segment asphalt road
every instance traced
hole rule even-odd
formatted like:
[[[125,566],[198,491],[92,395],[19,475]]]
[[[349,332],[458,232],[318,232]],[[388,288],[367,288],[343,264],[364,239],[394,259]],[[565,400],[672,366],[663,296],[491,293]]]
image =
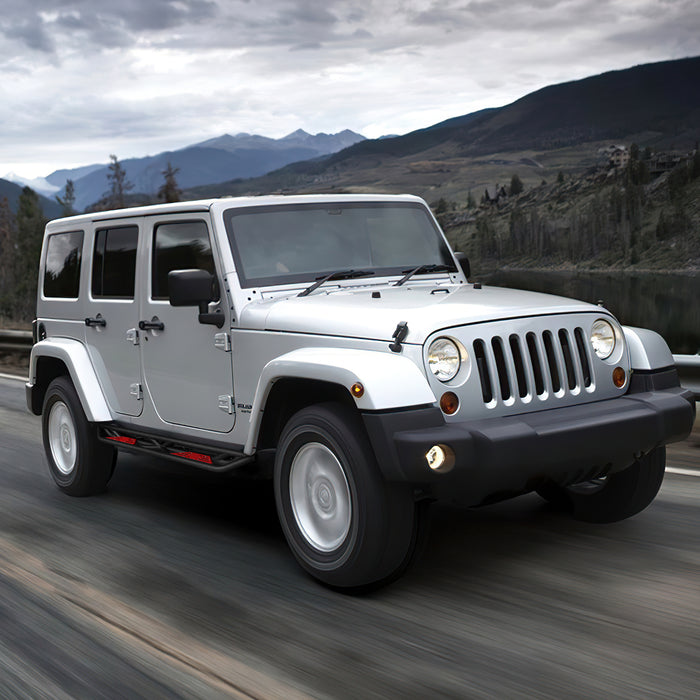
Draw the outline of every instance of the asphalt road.
[[[43,460],[39,420],[25,412],[22,382],[0,379],[0,698],[206,698],[229,697],[286,698],[700,698],[700,478],[682,473],[668,473],[660,496],[643,514],[619,524],[596,526],[570,521],[533,495],[478,510],[435,508],[427,549],[412,570],[394,585],[366,597],[350,597],[329,591],[309,579],[294,563],[277,523],[270,489],[263,484],[239,482],[163,462],[122,455],[107,494],[83,500],[64,496],[53,485]],[[695,438],[670,451],[669,465],[691,473],[700,462],[700,439]]]

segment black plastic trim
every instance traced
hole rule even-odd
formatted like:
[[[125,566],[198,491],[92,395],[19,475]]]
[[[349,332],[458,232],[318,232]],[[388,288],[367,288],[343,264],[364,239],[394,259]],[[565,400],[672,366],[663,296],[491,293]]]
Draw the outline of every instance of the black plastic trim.
[[[440,410],[434,407],[399,413],[363,413],[365,425],[383,475],[387,480],[407,482],[421,489],[430,497],[454,501],[463,505],[476,505],[492,500],[495,494],[513,495],[533,490],[548,479],[561,483],[575,483],[598,474],[624,470],[643,454],[659,446],[684,439],[691,431],[695,415],[695,403],[693,393],[678,386],[665,387],[674,379],[668,371],[661,371],[636,382],[628,394],[614,399],[505,417],[499,417],[453,423],[446,423]],[[426,453],[435,444],[449,445],[455,455],[455,467],[446,474],[435,473],[427,466]],[[639,391],[649,384],[658,387]]]

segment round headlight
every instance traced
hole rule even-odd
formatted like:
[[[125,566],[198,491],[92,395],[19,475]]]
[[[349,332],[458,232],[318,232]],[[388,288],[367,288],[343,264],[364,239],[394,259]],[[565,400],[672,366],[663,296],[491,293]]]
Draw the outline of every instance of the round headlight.
[[[600,359],[605,360],[613,353],[616,343],[616,338],[613,326],[607,321],[603,319],[598,319],[593,324],[591,328],[590,340],[593,348],[596,354]]]
[[[456,344],[447,338],[439,338],[431,343],[428,353],[428,363],[431,370],[437,379],[443,382],[447,382],[455,377],[459,369],[461,360],[460,352]]]

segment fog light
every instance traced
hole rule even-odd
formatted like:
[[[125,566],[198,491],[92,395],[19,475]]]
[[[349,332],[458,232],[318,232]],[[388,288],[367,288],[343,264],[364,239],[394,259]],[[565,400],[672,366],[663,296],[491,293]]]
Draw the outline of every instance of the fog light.
[[[426,459],[430,468],[437,473],[444,473],[448,472],[453,468],[455,461],[454,453],[451,448],[445,445],[434,445],[426,454]]]
[[[623,387],[625,385],[627,376],[625,370],[621,367],[616,367],[613,371],[613,381],[615,386],[619,388]]]
[[[450,415],[454,414],[458,410],[459,406],[459,400],[457,396],[454,392],[446,392],[441,396],[439,404],[441,409],[445,414]]]

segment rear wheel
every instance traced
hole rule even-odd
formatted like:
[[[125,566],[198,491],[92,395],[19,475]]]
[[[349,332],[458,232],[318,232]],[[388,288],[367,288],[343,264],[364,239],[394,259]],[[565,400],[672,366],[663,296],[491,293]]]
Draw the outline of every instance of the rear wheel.
[[[304,408],[289,420],[280,437],[275,465],[275,494],[279,517],[286,538],[300,565],[314,577],[331,586],[347,589],[356,589],[383,584],[398,577],[408,566],[424,529],[425,507],[415,502],[411,488],[402,484],[389,484],[383,480],[359,417],[341,404],[329,403]]]
[[[45,396],[42,414],[42,427],[44,447],[51,475],[59,488],[69,495],[84,496],[102,492],[106,487],[112,475],[116,459],[116,450],[98,440],[96,425],[88,422],[71,381],[65,377],[60,377],[51,382]]]
[[[651,451],[625,470],[597,479],[566,487],[549,483],[538,489],[538,493],[544,498],[559,507],[572,513],[575,518],[585,521],[602,523],[623,520],[640,512],[652,502],[659,490],[664,477],[665,465],[665,447],[662,446]]]

